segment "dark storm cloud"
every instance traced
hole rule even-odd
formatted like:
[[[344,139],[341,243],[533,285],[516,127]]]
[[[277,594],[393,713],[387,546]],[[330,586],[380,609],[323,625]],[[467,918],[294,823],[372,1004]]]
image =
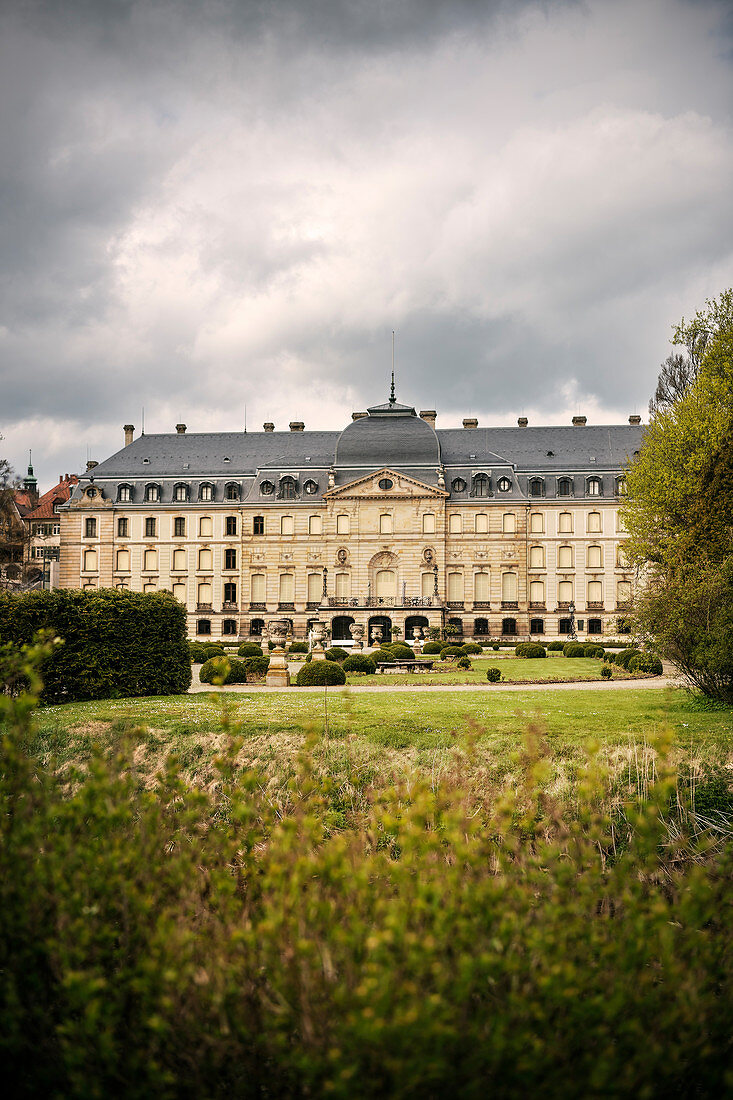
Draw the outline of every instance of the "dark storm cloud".
[[[80,465],[88,445],[100,457],[119,446],[120,423],[139,420],[143,403],[149,429],[168,430],[181,416],[199,430],[240,426],[246,402],[250,421],[306,419],[310,426],[339,426],[351,408],[382,398],[390,364],[392,327],[397,329],[398,382],[403,398],[450,416],[566,418],[580,404],[596,420],[644,409],[672,322],[731,282],[731,13],[727,4],[670,0],[538,4],[424,0],[382,3],[279,0],[273,2],[18,2],[0,12],[0,344],[2,448],[20,467],[25,446],[35,446],[42,477]]]

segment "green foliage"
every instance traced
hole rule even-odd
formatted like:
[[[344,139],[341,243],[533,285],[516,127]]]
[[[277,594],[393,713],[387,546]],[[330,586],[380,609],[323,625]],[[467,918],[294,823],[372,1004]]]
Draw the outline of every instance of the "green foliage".
[[[376,661],[370,656],[363,653],[354,653],[347,658],[343,663],[342,667],[345,672],[361,673],[370,675],[376,673]]]
[[[615,664],[627,670],[632,659],[642,653],[637,647],[630,647],[612,656],[612,659]]]
[[[456,665],[457,669],[471,669],[472,665],[471,661],[469,657],[464,655],[457,660]]]
[[[244,659],[243,662],[247,676],[247,681],[250,682],[264,678],[268,670],[270,663],[270,657],[262,655],[254,655]]]
[[[398,660],[410,660],[415,658],[415,653],[410,647],[402,644],[396,644],[391,646],[391,651],[394,657]]]
[[[346,676],[340,664],[329,660],[314,661],[309,664],[304,664],[297,673],[296,686],[337,685],[346,684]]]
[[[349,656],[349,652],[340,647],[333,647],[325,650],[325,656],[327,661],[336,662],[342,662]]]
[[[381,649],[372,655],[377,663],[377,664],[388,663],[395,663],[395,657],[390,649]]]
[[[461,648],[463,653],[468,656],[472,655],[481,654],[483,651],[483,647],[477,643],[466,643]]]
[[[590,658],[603,659],[605,656],[605,651],[604,647],[593,643],[589,643],[584,646],[584,656]]]
[[[110,589],[99,589],[92,592],[61,589],[50,591],[34,591],[21,596],[0,593],[0,641],[28,645],[39,630],[46,630],[63,640],[63,645],[54,646],[45,657],[42,672],[44,684],[43,701],[57,703],[78,699],[94,699],[142,695],[178,694],[187,690],[191,681],[191,663],[186,636],[186,613],[181,604],[166,592],[146,594]]]
[[[497,651],[499,651],[500,647],[499,643],[494,643],[492,646],[492,650],[496,652]]]
[[[662,664],[659,658],[649,653],[642,653],[632,657],[627,666],[629,672],[637,672],[657,675],[661,675],[663,670]]]
[[[567,643],[563,647],[563,653],[566,658],[581,658],[585,656],[585,645],[582,643],[572,641]]]
[[[245,642],[240,645],[237,652],[240,658],[244,658],[263,655],[263,651],[261,645],[253,642]]]
[[[613,671],[611,664],[604,664],[601,669],[601,677],[605,679],[609,679],[612,677]]]
[[[238,660],[232,657],[224,656],[215,656],[206,661],[200,670],[199,677],[201,682],[216,685],[224,685],[247,682],[247,662]]]
[[[436,641],[430,641],[423,645],[422,650],[423,654],[428,655],[432,655],[439,654],[443,648],[442,644]]]
[[[515,646],[515,654],[520,657],[531,658],[547,658],[547,653],[545,647],[538,643],[532,642],[523,642]]]
[[[308,646],[306,642],[294,641],[290,646],[288,652],[291,654],[304,654],[308,652]]]
[[[547,651],[559,652],[564,649],[564,643],[558,640],[555,640],[547,643],[546,648]]]
[[[225,656],[225,650],[223,645],[214,643],[206,643],[202,646],[208,659],[218,656]]]
[[[489,683],[496,683],[500,681],[502,676],[500,668],[495,667],[488,667],[486,676]]]
[[[206,652],[203,646],[197,642],[188,642],[189,658],[194,663],[203,663],[207,658]]]
[[[462,647],[458,646],[444,646],[440,652],[440,659],[445,660],[455,658],[463,655]]]

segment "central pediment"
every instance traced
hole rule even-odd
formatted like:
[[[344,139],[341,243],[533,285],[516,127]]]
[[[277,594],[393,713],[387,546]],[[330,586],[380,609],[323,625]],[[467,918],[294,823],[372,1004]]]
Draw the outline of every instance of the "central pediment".
[[[377,499],[389,501],[424,499],[445,499],[449,495],[446,491],[427,484],[411,476],[397,472],[387,466],[346,484],[329,490],[323,494],[325,499]]]

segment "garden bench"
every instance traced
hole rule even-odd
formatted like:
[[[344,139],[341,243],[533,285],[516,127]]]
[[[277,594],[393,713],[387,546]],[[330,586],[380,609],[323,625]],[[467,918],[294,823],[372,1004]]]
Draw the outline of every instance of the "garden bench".
[[[426,661],[407,659],[397,659],[392,662],[379,662],[377,665],[377,672],[387,672],[401,669],[410,672],[420,671],[428,672],[432,670],[434,661]]]

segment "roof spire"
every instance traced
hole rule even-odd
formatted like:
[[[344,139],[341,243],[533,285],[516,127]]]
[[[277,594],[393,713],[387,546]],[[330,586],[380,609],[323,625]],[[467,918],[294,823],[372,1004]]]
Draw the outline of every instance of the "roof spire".
[[[390,405],[394,404],[396,400],[395,393],[394,370],[395,348],[395,333],[392,329],[392,361],[391,384],[391,388],[389,402]]]

